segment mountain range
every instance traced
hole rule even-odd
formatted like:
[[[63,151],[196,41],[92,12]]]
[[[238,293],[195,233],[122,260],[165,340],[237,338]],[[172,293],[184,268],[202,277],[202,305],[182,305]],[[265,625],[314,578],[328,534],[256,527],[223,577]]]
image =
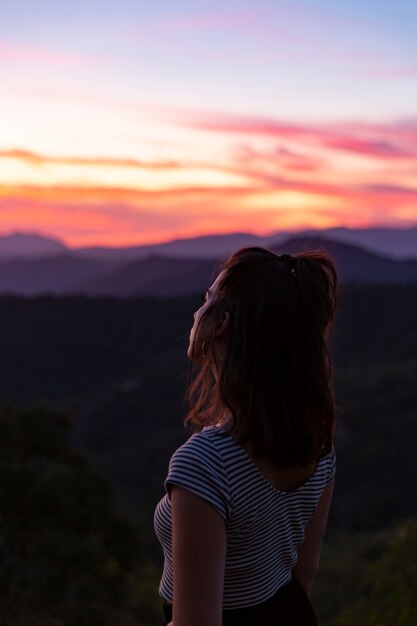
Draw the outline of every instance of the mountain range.
[[[167,242],[148,245],[140,245],[124,247],[89,247],[69,248],[62,241],[37,233],[16,232],[0,236],[0,261],[21,258],[36,258],[54,256],[60,253],[69,255],[76,258],[117,261],[136,260],[154,254],[164,256],[185,258],[192,257],[211,259],[227,255],[240,247],[249,245],[265,247],[281,243],[295,237],[322,237],[330,240],[359,246],[369,251],[394,259],[417,258],[417,227],[405,229],[393,228],[376,228],[358,229],[342,227],[336,227],[321,230],[315,229],[304,230],[297,232],[280,231],[263,237],[248,233],[217,234],[185,239],[177,239]]]
[[[68,250],[44,256],[8,259],[0,262],[0,293],[23,296],[54,295],[83,295],[93,297],[117,297],[126,298],[144,296],[171,297],[204,291],[216,275],[221,259],[228,255],[215,246],[211,258],[206,258],[195,250],[196,240],[190,240],[188,253],[168,255],[151,249],[146,256],[130,258],[112,252],[108,255],[82,255]],[[316,236],[299,236],[280,241],[270,241],[268,248],[278,253],[295,254],[304,250],[318,249],[328,252],[334,260],[341,283],[366,284],[404,284],[417,282],[417,257],[413,259],[398,260],[370,252],[362,247]],[[230,236],[234,242],[233,250],[241,246],[243,235]],[[252,236],[252,241],[247,241],[242,245],[259,245],[259,238]],[[226,243],[223,238],[222,245]]]

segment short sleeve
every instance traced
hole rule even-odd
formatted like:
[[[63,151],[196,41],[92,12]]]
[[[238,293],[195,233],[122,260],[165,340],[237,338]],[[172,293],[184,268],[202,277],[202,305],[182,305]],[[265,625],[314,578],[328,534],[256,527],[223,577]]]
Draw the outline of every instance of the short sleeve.
[[[211,440],[202,431],[193,435],[179,448],[175,452],[170,459],[168,474],[164,482],[165,490],[170,498],[170,485],[177,485],[183,487],[197,495],[212,505],[226,521],[229,517],[231,512],[230,499],[230,491],[223,461],[221,455]]]
[[[326,485],[330,483],[334,478],[336,473],[336,455],[334,447],[333,446],[330,452],[326,458],[327,462],[326,471],[327,469],[326,484]]]

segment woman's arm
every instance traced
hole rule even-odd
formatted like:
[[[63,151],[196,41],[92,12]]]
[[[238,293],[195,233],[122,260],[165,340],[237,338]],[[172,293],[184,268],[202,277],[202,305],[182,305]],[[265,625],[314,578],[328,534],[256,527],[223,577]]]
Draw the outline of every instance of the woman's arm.
[[[314,580],[318,569],[320,556],[320,551],[325,531],[333,493],[334,485],[334,478],[325,488],[319,501],[317,509],[311,518],[305,532],[305,539],[298,549],[298,560],[296,565],[293,570],[293,576],[300,581],[308,595],[310,596],[312,591]]]
[[[174,597],[172,626],[222,626],[222,608],[226,549],[226,532],[224,520],[212,505],[190,491],[177,485],[171,485],[171,502],[172,516]]]

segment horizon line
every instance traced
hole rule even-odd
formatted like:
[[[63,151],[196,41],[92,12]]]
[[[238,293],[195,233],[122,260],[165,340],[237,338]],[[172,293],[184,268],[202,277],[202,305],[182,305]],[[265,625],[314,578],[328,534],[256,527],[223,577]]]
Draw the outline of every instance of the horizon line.
[[[224,237],[236,235],[246,235],[261,238],[267,238],[284,234],[295,235],[307,231],[324,232],[338,230],[357,231],[376,230],[388,230],[405,231],[417,228],[417,220],[415,223],[407,226],[397,225],[391,225],[384,223],[380,224],[376,223],[366,226],[349,226],[341,225],[321,228],[312,226],[307,226],[303,228],[275,230],[267,232],[262,234],[251,231],[202,232],[191,236],[183,236],[179,235],[163,240],[156,240],[153,242],[134,243],[125,245],[113,245],[106,243],[94,243],[80,246],[76,246],[69,244],[61,237],[52,235],[40,230],[24,230],[16,229],[4,232],[0,232],[0,238],[16,235],[29,235],[45,238],[60,244],[73,251],[91,248],[124,249],[139,247],[149,247],[167,244],[182,241],[189,241],[202,238],[215,237]]]

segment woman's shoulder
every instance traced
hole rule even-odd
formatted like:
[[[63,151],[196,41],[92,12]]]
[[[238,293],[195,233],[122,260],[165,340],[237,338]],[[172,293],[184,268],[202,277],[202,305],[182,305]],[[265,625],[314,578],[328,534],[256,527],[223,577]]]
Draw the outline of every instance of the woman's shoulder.
[[[191,434],[185,443],[189,445],[204,446],[204,445],[208,446],[212,445],[218,447],[219,443],[228,439],[227,434],[225,431],[225,427],[221,424],[207,425],[197,432]]]
[[[221,458],[220,445],[221,430],[215,426],[207,426],[201,430],[190,435],[186,441],[176,449],[172,456],[172,459],[183,457],[199,457],[203,460],[209,461],[213,460],[217,461]]]
[[[174,484],[184,487],[210,502],[226,520],[230,513],[230,506],[229,481],[223,460],[214,442],[215,433],[204,429],[190,436],[172,455],[169,465],[168,474],[164,483],[168,496],[170,492],[170,485]]]

